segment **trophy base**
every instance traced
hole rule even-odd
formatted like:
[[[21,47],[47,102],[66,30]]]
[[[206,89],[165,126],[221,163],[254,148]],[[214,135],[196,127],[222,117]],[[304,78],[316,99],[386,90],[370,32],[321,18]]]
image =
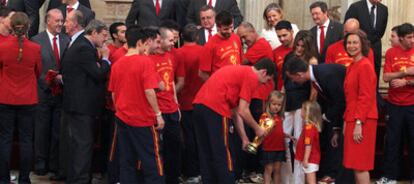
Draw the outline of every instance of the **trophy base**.
[[[254,145],[250,144],[246,147],[248,148],[246,149],[248,153],[253,154],[257,154],[257,149]]]

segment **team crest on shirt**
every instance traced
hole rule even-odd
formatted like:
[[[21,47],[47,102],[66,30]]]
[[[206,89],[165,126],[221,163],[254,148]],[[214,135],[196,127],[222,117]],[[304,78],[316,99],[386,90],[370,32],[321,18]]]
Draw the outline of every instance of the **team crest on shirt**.
[[[170,76],[168,72],[164,72],[163,77],[163,78],[165,85],[165,89],[166,91],[170,91],[171,90],[170,83]]]
[[[238,46],[236,42],[234,40],[233,42],[233,47],[234,45],[235,49],[238,49]]]

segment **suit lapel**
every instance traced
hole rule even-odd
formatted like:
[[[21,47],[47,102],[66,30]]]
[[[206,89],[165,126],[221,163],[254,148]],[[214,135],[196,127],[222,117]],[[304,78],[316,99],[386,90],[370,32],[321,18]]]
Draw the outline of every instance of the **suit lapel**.
[[[53,51],[53,47],[52,46],[48,35],[46,31],[45,31],[43,35],[42,34],[42,39],[44,43],[43,45],[47,51],[49,55],[49,58],[50,56],[51,60],[49,60],[54,62],[50,63],[53,67],[54,66],[56,65],[56,62]]]
[[[368,5],[366,1],[363,1],[362,6],[363,4],[362,9],[363,7],[362,11],[363,9],[362,13],[362,15],[363,13],[362,18],[365,20],[360,22],[368,22],[369,26],[373,29],[375,29],[371,23],[370,18],[370,13],[368,7]],[[377,15],[378,13],[378,8],[377,10]]]
[[[324,42],[324,46],[327,47],[329,42],[330,42],[332,36],[333,28],[334,30],[334,25],[331,19],[329,23],[327,30],[328,29],[326,32],[326,34]]]

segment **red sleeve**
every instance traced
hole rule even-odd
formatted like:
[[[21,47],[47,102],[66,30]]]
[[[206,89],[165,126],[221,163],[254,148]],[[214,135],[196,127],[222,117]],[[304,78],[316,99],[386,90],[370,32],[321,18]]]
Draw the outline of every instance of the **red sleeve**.
[[[145,68],[142,74],[142,80],[137,80],[143,82],[143,85],[144,89],[153,89],[158,88],[158,84],[160,80],[160,78],[157,72],[156,71],[154,62],[151,60],[145,60]]]
[[[383,74],[387,73],[391,73],[392,71],[392,51],[393,50],[389,49],[386,51],[385,58],[385,62],[383,72]]]
[[[256,75],[254,74],[249,74],[251,75],[247,75],[242,84],[239,96],[240,98],[245,100],[250,103],[252,96],[253,93],[257,88],[259,84],[259,81]],[[242,79],[241,79],[239,80],[244,80]]]
[[[370,63],[368,62],[363,62],[358,68],[358,77],[359,81],[358,86],[358,91],[357,104],[355,112],[355,118],[360,120],[365,123],[369,110],[370,111],[372,107],[376,107],[376,104],[371,104],[376,101],[376,88],[377,80],[376,75],[374,69]],[[360,61],[358,62],[362,62],[364,61]]]
[[[312,130],[312,125],[309,123],[308,122],[305,126],[305,129],[303,130],[304,132],[304,144],[307,145],[312,145],[313,141],[312,143],[313,139]]]
[[[325,63],[327,64],[334,63],[334,58],[333,49],[333,45],[332,45],[330,46],[329,46],[326,52]]]
[[[212,42],[206,42],[208,43],[204,46],[203,51],[204,56],[202,57],[200,57],[200,61],[199,70],[201,71],[210,73],[212,70],[213,61],[214,57],[214,50]]]

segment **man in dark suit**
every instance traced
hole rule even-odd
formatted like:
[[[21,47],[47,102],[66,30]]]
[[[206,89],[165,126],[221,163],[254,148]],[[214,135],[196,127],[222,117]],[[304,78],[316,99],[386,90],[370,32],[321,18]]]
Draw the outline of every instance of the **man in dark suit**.
[[[41,45],[42,63],[42,72],[38,82],[38,89],[39,103],[37,106],[37,110],[35,132],[35,173],[38,175],[46,175],[48,170],[56,173],[58,169],[59,137],[59,127],[61,115],[62,95],[58,90],[61,89],[58,83],[54,80],[50,80],[46,77],[50,70],[58,72],[60,68],[60,61],[64,50],[69,42],[69,38],[65,34],[61,34],[64,19],[60,10],[56,9],[53,9],[47,12],[46,18],[47,30],[31,38],[33,41]]]
[[[388,8],[384,5],[379,2],[382,0],[360,0],[360,1],[353,3],[349,8],[346,13],[345,17],[345,21],[350,18],[356,18],[360,23],[360,27],[366,34],[371,43],[371,47],[374,52],[375,70],[378,78],[381,66],[382,48],[381,39],[384,35],[387,24],[388,16]]]
[[[318,102],[326,107],[322,109],[324,124],[324,131],[321,136],[326,137],[324,143],[321,137],[321,142],[326,146],[324,155],[330,155],[323,158],[333,157],[330,159],[326,159],[325,163],[320,163],[328,165],[325,167],[336,171],[335,176],[331,175],[328,179],[324,178],[324,183],[328,183],[335,182],[335,178],[337,183],[352,183],[354,182],[349,180],[352,178],[352,172],[347,172],[342,166],[342,144],[341,128],[343,124],[343,119],[342,119],[345,108],[345,99],[343,86],[346,73],[346,69],[345,66],[338,64],[328,64],[310,65],[300,59],[289,59],[285,65],[286,71],[286,75],[293,81],[299,83],[310,81],[314,87],[318,92]],[[347,177],[349,173],[351,177]]]
[[[30,20],[30,28],[28,33],[29,37],[31,37],[37,34],[38,34],[39,24],[39,16],[40,0],[8,0],[7,2],[7,6],[15,11],[18,11],[25,12],[28,16]]]
[[[214,9],[217,14],[224,10],[229,11],[232,15],[233,17],[234,27],[237,28],[243,20],[243,17],[241,13],[236,0],[192,0],[187,10],[187,23],[194,23],[198,25],[200,25],[200,19],[199,12],[202,7],[206,5],[208,5],[214,8]]]
[[[89,8],[81,4],[80,4],[78,0],[62,0],[63,5],[59,6],[58,9],[60,9],[62,11],[64,19],[65,17],[66,19],[66,15],[72,11],[74,10],[78,10],[81,11],[86,22],[85,21],[86,26],[91,20],[95,18],[95,13]]]
[[[316,25],[310,29],[315,39],[315,45],[318,49],[318,63],[325,63],[325,57],[327,48],[332,44],[342,39],[343,33],[343,25],[328,18],[328,8],[326,3],[321,1],[317,1],[310,5],[310,10],[313,20]]]
[[[48,6],[47,10],[48,8],[48,10],[60,7],[62,4],[62,0],[50,0]],[[81,4],[90,9],[92,9],[90,3],[90,1],[88,0],[79,0],[80,4]],[[43,4],[45,0],[41,0],[41,4]]]
[[[215,18],[216,14],[214,8],[213,8],[210,6],[206,5],[201,8],[199,13],[200,19],[201,27],[198,31],[197,36],[198,34],[197,44],[202,45],[203,45],[208,42],[209,38],[216,34],[217,33],[217,29],[215,21]]]
[[[175,14],[175,0],[135,0],[131,6],[130,10],[126,19],[126,23],[127,27],[132,25],[137,24],[142,27],[153,26],[159,26],[162,20],[171,19],[176,21]]]
[[[74,183],[78,184],[89,183],[91,179],[90,175],[92,160],[94,123],[97,116],[101,113],[104,103],[105,83],[110,67],[110,63],[108,60],[109,52],[107,48],[102,50],[100,54],[103,59],[99,59],[96,47],[102,47],[108,36],[108,29],[104,23],[93,19],[83,31],[82,25],[84,20],[80,11],[76,10],[68,14],[65,24],[67,34],[72,38],[68,48],[65,52],[62,61],[63,95],[63,110],[65,121],[67,122],[69,134],[69,154],[68,163],[67,183]]]

